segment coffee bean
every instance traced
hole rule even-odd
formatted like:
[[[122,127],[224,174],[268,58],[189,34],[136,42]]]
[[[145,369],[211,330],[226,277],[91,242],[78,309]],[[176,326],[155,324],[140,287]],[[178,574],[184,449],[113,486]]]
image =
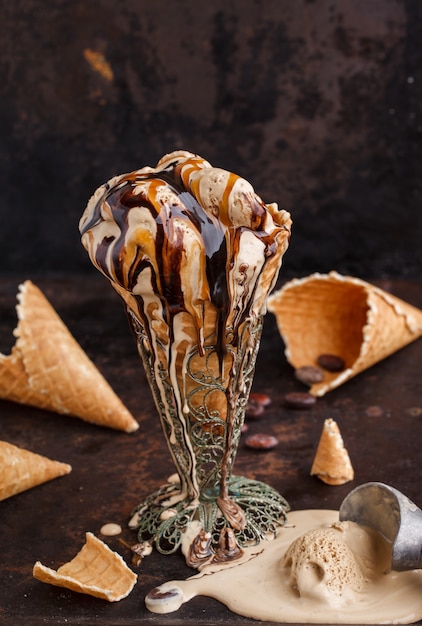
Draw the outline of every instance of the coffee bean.
[[[345,368],[345,364],[344,360],[340,357],[336,355],[330,354],[320,354],[317,359],[317,363],[324,369],[331,372],[337,372],[341,371]]]
[[[324,379],[324,375],[323,371],[319,368],[315,366],[302,366],[295,369],[295,377],[301,382],[307,385],[311,386],[316,383],[322,382]]]
[[[383,410],[380,406],[376,405],[371,405],[366,408],[365,412],[367,416],[372,417],[379,417],[383,414]]]
[[[245,423],[244,422],[241,428],[241,433],[244,433],[248,431],[249,430],[249,426]]]
[[[422,415],[422,408],[420,407],[411,407],[406,410],[406,413],[412,416],[413,417],[417,417]]]
[[[249,399],[246,406],[245,413],[245,418],[248,419],[256,419],[260,417],[261,417],[265,410],[264,406],[254,401],[249,398]]]
[[[299,409],[304,409],[311,408],[316,402],[316,398],[310,394],[305,392],[288,392],[284,397],[285,404],[290,408]]]
[[[271,402],[271,398],[267,394],[256,392],[251,392],[249,396],[249,399],[265,407],[269,405]]]
[[[269,450],[274,448],[278,443],[278,439],[274,436],[262,433],[258,433],[248,436],[245,441],[246,446],[252,449],[261,450]]]

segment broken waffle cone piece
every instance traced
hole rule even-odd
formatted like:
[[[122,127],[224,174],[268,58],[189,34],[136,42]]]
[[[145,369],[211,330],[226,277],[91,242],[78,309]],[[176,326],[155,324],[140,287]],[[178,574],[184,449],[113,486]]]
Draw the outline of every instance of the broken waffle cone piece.
[[[89,532],[86,535],[86,542],[78,554],[70,561],[59,567],[56,571],[36,561],[33,570],[33,576],[42,582],[69,589],[76,592],[83,593],[113,602],[123,599],[131,592],[137,580],[137,576],[126,564],[120,555],[112,550],[104,543]]]
[[[311,470],[311,475],[315,475],[324,482],[330,485],[341,485],[354,479],[354,472],[349,455],[346,449],[337,423],[332,419],[326,419],[324,423],[322,432],[316,453]]]
[[[415,307],[375,286],[356,278],[344,276],[334,272],[325,275],[316,273],[302,279],[295,279],[285,284],[283,288],[271,295],[268,301],[268,308],[276,317],[278,328],[285,345],[285,354],[288,361],[294,368],[316,365],[319,355],[335,355],[344,361],[345,366],[342,371],[324,371],[324,380],[310,386],[310,394],[321,396],[420,337],[422,333],[422,311]]]
[[[53,460],[14,445],[4,441],[0,441],[0,500],[4,500],[10,497],[58,477],[68,474],[72,469],[70,465]]]
[[[0,355],[0,398],[37,407],[62,414],[68,414],[99,425],[130,432],[134,431],[140,426],[120,400],[94,364],[82,349],[43,294],[31,281],[25,281],[19,288],[17,311],[18,321],[14,334],[17,339],[10,356]]]

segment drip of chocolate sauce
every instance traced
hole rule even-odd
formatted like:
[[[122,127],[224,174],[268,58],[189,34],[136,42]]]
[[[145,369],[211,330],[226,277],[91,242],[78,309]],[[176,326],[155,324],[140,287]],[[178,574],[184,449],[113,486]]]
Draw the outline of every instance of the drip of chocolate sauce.
[[[106,236],[95,250],[95,263],[105,275],[132,293],[139,276],[150,265],[152,269],[153,288],[163,303],[163,317],[168,324],[171,341],[173,330],[172,318],[177,314],[187,310],[181,280],[182,255],[189,255],[189,250],[185,250],[182,233],[172,226],[174,218],[179,218],[194,227],[199,234],[203,243],[205,256],[205,271],[209,292],[209,299],[217,311],[216,336],[216,346],[219,359],[222,364],[226,350],[227,321],[231,308],[227,277],[240,246],[240,237],[245,228],[225,224],[217,217],[207,212],[189,190],[180,163],[176,160],[160,171],[136,171],[120,177],[113,186],[106,185],[93,210],[91,219],[83,226],[82,235],[102,221],[102,208],[107,205],[119,230],[117,238]],[[139,246],[128,275],[124,275],[124,265],[121,261],[124,255],[130,210],[136,207],[148,208],[156,224],[155,255],[158,273]],[[272,256],[276,251],[275,233],[267,234],[263,226],[267,207],[255,196],[248,201],[253,202],[252,225],[255,234],[266,246],[266,257]],[[236,346],[238,329],[250,313],[249,306],[253,299],[254,292],[246,289],[231,330],[233,335],[232,341]],[[167,186],[169,201],[159,204],[153,193],[161,185]],[[144,319],[142,296],[137,295],[139,314],[148,330],[148,321]],[[203,169],[202,160],[192,159],[188,164],[194,169]],[[150,182],[151,188],[147,185],[139,194],[139,185]],[[231,173],[231,185],[239,178]],[[202,347],[198,339],[198,348],[202,353]]]

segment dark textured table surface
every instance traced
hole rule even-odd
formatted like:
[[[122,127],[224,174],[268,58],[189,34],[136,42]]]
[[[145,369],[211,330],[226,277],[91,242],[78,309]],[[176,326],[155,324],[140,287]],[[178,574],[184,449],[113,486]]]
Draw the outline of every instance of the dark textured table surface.
[[[122,537],[132,544],[137,537],[126,527],[131,510],[145,496],[165,481],[174,470],[164,440],[136,348],[120,301],[102,277],[34,279],[73,334],[141,425],[136,433],[126,434],[86,423],[80,420],[0,400],[0,439],[73,465],[71,474],[0,502],[0,623],[5,625],[74,624],[106,624],[112,626],[135,624],[249,624],[258,623],[232,613],[215,600],[201,596],[192,600],[175,613],[162,616],[149,613],[144,606],[144,595],[158,584],[194,574],[185,564],[182,555],[163,556],[155,552],[143,561],[135,588],[127,598],[117,603],[111,603],[42,583],[32,578],[32,567],[37,560],[54,569],[73,558],[83,545],[87,530],[97,535],[104,522],[117,522],[123,526]],[[348,492],[357,485],[372,480],[386,482],[396,487],[420,505],[422,489],[421,445],[422,441],[422,340],[416,341],[319,400],[311,410],[286,409],[282,399],[288,391],[303,390],[286,362],[273,315],[267,314],[253,389],[271,395],[272,401],[262,418],[249,422],[249,433],[264,432],[277,435],[279,446],[268,452],[249,451],[241,440],[234,472],[262,480],[279,490],[287,499],[293,509],[337,509]],[[355,470],[355,481],[342,486],[331,487],[310,476],[310,469],[324,419],[331,417],[338,422]],[[12,331],[16,324],[15,304],[18,285],[24,277],[3,277],[0,281],[0,351],[8,355],[14,342]],[[382,281],[376,284],[422,309],[422,283]],[[102,538],[110,546],[130,562],[130,555],[116,538]]]

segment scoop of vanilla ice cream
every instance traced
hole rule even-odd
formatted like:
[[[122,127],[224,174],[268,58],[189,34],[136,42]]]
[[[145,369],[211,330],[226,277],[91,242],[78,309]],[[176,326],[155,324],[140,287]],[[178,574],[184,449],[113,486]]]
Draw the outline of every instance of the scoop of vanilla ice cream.
[[[290,546],[281,561],[281,566],[290,569],[289,583],[301,598],[326,603],[333,607],[340,607],[352,603],[357,595],[363,589],[367,579],[365,570],[367,566],[361,558],[347,543],[347,534],[340,523],[324,528],[320,528],[310,531],[296,539]]]
[[[276,204],[266,205],[256,193],[249,182],[233,173],[214,167],[198,155],[181,150],[163,156],[155,168],[147,167],[114,178],[100,188],[90,200],[80,221],[81,240],[96,267],[107,276],[133,312],[147,327],[161,319],[163,338],[170,327],[170,337],[177,314],[189,315],[195,329],[192,341],[202,346],[205,328],[217,318],[216,333],[221,355],[225,349],[225,329],[232,328],[235,341],[241,324],[265,313],[266,298],[275,284],[283,255],[288,245],[291,221],[288,213],[278,209]]]
[[[174,166],[187,160],[196,160],[197,166],[204,167],[210,167],[209,162],[197,155],[188,151],[184,150],[177,150],[169,153],[160,158],[156,166],[155,171],[161,170],[169,167]]]

